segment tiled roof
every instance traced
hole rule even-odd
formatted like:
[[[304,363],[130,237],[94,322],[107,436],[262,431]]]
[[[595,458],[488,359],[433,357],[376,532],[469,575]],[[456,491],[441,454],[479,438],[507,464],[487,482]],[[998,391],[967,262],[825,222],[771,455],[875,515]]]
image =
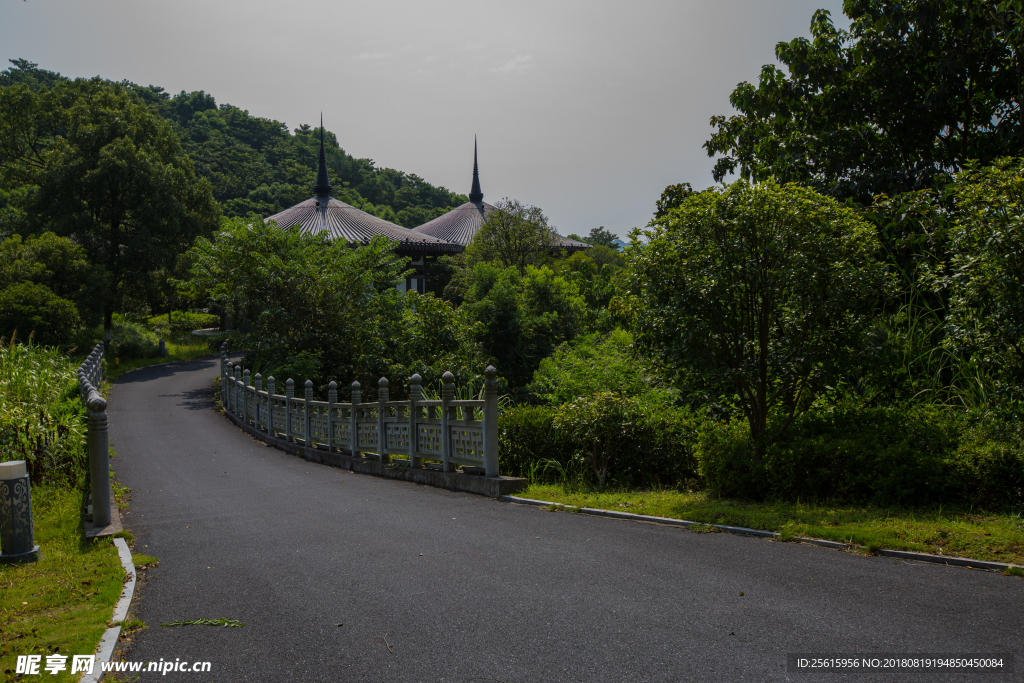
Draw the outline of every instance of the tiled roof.
[[[319,233],[326,230],[333,239],[342,239],[359,244],[367,244],[375,236],[380,235],[399,243],[398,252],[407,253],[441,254],[462,252],[464,248],[462,244],[438,238],[402,227],[367,213],[332,197],[320,197],[311,198],[264,220],[275,221],[283,228],[299,224],[303,232]],[[320,205],[326,199],[326,206]]]
[[[487,216],[496,211],[495,207],[485,202],[468,202],[428,222],[413,229],[415,232],[463,245],[468,246],[479,230]],[[576,251],[589,248],[589,244],[582,243],[559,236],[556,247],[570,251]]]

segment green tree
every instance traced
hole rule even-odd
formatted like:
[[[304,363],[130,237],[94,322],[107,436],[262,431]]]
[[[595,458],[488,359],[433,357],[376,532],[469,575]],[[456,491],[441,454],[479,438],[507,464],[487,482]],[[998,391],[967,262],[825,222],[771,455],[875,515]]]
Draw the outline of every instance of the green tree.
[[[879,245],[872,229],[849,210],[810,189],[767,182],[756,186],[740,180],[724,189],[711,189],[690,195],[645,232],[649,245],[629,247],[622,307],[633,323],[637,346],[670,370],[700,383],[719,400],[735,400],[748,420],[751,435],[762,445],[781,433],[855,351],[860,333],[870,319],[885,283],[884,268],[874,258]],[[769,435],[769,416],[780,416]]]
[[[70,301],[85,325],[92,326],[101,322],[102,302],[107,299],[106,273],[102,268],[90,263],[84,249],[67,238],[58,236],[50,231],[24,238],[14,235],[0,243],[0,289],[27,282],[44,286],[59,298]]]
[[[963,360],[981,371],[974,375],[989,376],[1004,395],[1018,394],[1024,387],[1024,220],[1020,208],[1024,199],[1024,159],[1004,159],[988,167],[971,167],[956,176],[955,194],[958,208],[951,241],[953,255],[951,266],[939,281],[950,297],[946,344]]]
[[[179,254],[198,236],[215,229],[219,212],[206,181],[198,179],[171,126],[135,97],[125,86],[94,80],[61,81],[48,90],[36,92],[21,84],[0,89],[0,171],[5,182],[35,186],[25,209],[31,230],[47,229],[71,238],[85,249],[91,261],[107,270],[112,295],[105,303],[104,327],[109,335],[113,313],[131,291],[153,271],[173,264]]]
[[[978,0],[956,3],[945,0],[845,0],[844,13],[852,19],[849,31],[835,28],[827,11],[818,10],[811,21],[811,40],[800,38],[777,46],[776,55],[786,71],[771,65],[763,67],[758,85],[739,83],[729,100],[739,114],[711,118],[715,131],[705,145],[709,156],[724,155],[715,163],[714,178],[720,181],[736,170],[744,178],[759,181],[772,177],[781,182],[799,182],[836,197],[850,197],[867,204],[875,194],[894,194],[943,184],[971,158],[987,163],[996,157],[1024,150],[1019,19],[1012,9],[1016,2],[991,3]]]
[[[496,211],[488,215],[466,253],[467,262],[471,264],[483,261],[496,261],[504,267],[516,267],[522,276],[527,266],[537,264],[557,243],[557,234],[539,208],[522,204],[518,201],[505,198],[495,205]]]
[[[603,225],[591,230],[587,237],[583,237],[573,234],[567,237],[574,240],[584,242],[591,245],[612,248],[616,248],[615,241],[618,237],[610,231],[605,229]]]
[[[255,218],[248,219],[225,219],[221,229],[213,238],[200,238],[186,256],[191,265],[189,280],[180,283],[189,296],[227,310],[246,323],[249,331],[243,342],[266,367],[301,367],[307,376],[292,378],[302,382],[309,378],[322,384],[328,376],[348,386],[363,355],[389,357],[387,349],[396,343],[394,336],[381,332],[395,327],[394,319],[401,316],[402,306],[395,284],[405,276],[403,263],[394,260],[394,244],[377,237],[368,246],[353,248],[344,240],[332,240],[324,234],[312,235],[300,232],[297,227],[283,229]]]

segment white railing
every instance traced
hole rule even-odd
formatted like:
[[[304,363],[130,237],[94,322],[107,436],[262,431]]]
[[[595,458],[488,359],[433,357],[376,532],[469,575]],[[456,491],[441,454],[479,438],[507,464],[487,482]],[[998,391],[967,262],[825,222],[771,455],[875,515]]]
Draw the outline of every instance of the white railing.
[[[361,403],[360,383],[352,382],[351,403],[338,403],[336,382],[329,382],[328,401],[313,401],[313,382],[306,380],[304,398],[295,398],[293,379],[286,380],[284,395],[276,394],[275,378],[269,376],[265,389],[260,373],[250,380],[250,371],[231,364],[223,350],[221,356],[221,401],[225,410],[272,438],[336,452],[345,450],[352,456],[390,462],[392,454],[407,457],[409,467],[421,468],[424,460],[439,461],[444,472],[453,472],[458,465],[483,468],[487,477],[498,477],[498,411],[496,369],[488,366],[481,400],[454,400],[454,376],[448,371],[442,377],[441,400],[424,400],[420,375],[414,374],[410,380],[408,401],[389,401],[389,380],[380,378],[377,402]]]

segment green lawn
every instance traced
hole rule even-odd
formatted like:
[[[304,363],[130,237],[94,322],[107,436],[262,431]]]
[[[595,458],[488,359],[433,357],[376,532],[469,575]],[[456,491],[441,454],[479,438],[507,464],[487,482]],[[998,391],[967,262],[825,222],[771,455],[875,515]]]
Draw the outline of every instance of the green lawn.
[[[713,498],[702,492],[687,493],[675,491],[595,491],[567,489],[559,485],[533,484],[520,496],[573,506],[613,510],[709,523],[729,525],[780,532],[784,538],[805,537],[857,543],[871,552],[882,548],[923,552],[1024,565],[1024,517],[1021,513],[1001,514],[963,510],[923,509],[911,510],[845,505],[828,505],[763,502],[759,503]]]
[[[82,500],[81,492],[37,485],[32,491],[36,543],[40,546],[40,561],[32,564],[0,566],[0,671],[5,673],[5,680],[12,680],[18,655],[41,654],[44,666],[46,655],[57,653],[67,656],[67,669],[57,675],[41,674],[46,680],[71,681],[80,677],[69,675],[72,655],[93,653],[107,625],[123,586],[124,572],[111,538],[86,542],[83,535],[80,511]]]

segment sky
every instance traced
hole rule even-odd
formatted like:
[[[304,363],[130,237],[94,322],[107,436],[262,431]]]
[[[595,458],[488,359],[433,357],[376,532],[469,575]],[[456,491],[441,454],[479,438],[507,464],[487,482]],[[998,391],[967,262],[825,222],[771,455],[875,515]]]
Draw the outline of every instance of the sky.
[[[0,0],[0,59],[23,58],[70,77],[95,76],[161,86],[170,93],[200,90],[258,116],[285,122],[293,129],[303,123],[316,125],[320,115],[347,152],[465,194],[470,190],[474,134],[478,138],[481,184],[487,202],[509,197],[541,208],[561,234],[582,234],[601,225],[625,239],[631,229],[646,225],[665,186],[688,181],[696,190],[711,186],[713,161],[702,147],[712,132],[710,117],[734,113],[727,98],[740,81],[756,82],[762,65],[775,62],[774,45],[806,35],[815,9],[828,9],[838,25],[847,26],[839,0],[543,0],[379,0],[357,3],[335,0],[225,2],[216,0],[26,0]]]

